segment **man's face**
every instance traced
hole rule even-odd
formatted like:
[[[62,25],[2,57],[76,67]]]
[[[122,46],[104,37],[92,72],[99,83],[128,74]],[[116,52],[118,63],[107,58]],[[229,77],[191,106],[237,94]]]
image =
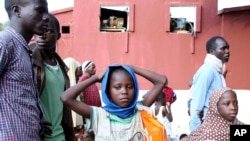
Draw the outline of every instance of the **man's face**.
[[[216,47],[213,49],[212,54],[216,56],[216,57],[224,62],[228,62],[230,56],[229,45],[227,42],[221,39],[217,39],[216,42]]]
[[[23,31],[24,31],[29,34],[34,34],[41,35],[46,31],[45,29],[47,28],[48,20],[49,19],[48,14],[47,1],[45,0],[23,0],[25,1],[24,4],[19,5],[20,9],[20,15],[19,17],[21,21],[21,23],[23,27]]]

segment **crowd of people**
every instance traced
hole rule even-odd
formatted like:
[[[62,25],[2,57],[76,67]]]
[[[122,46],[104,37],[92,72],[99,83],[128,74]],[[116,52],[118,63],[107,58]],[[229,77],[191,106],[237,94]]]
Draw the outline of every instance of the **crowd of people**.
[[[172,130],[171,123],[174,119],[171,109],[171,105],[177,100],[177,96],[172,88],[168,86],[168,80],[166,76],[150,70],[132,65],[119,64],[106,66],[108,67],[96,75],[96,64],[90,60],[85,61],[81,64],[75,59],[71,57],[63,59],[56,52],[56,43],[61,38],[60,28],[60,24],[56,17],[49,13],[46,0],[5,0],[5,8],[10,20],[10,24],[0,34],[0,129],[0,140],[7,141],[82,141],[92,140],[101,141],[121,140],[128,141],[149,141],[153,138],[148,129],[144,124],[144,119],[141,115],[141,111],[145,110],[156,118],[160,126],[164,129],[162,134],[165,140],[171,141],[172,137]],[[244,124],[236,118],[238,111],[238,103],[237,96],[235,91],[227,87],[225,79],[226,71],[223,71],[224,65],[228,62],[230,55],[229,44],[222,36],[214,36],[207,41],[206,48],[207,54],[202,65],[194,75],[190,84],[190,93],[188,104],[190,119],[190,134],[183,133],[179,139],[185,141],[198,141],[211,140],[222,141],[229,140],[230,125],[240,125]],[[138,101],[139,93],[139,85],[136,75],[140,76],[152,83],[152,86],[144,97],[142,101]],[[101,94],[96,84],[96,83],[101,83]],[[30,41],[34,35],[35,42],[29,45]]]

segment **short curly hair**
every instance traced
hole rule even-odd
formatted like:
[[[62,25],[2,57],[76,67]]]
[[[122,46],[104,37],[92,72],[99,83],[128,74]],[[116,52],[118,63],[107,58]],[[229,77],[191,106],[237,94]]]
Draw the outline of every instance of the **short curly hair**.
[[[211,37],[207,42],[206,45],[206,49],[207,53],[211,53],[210,52],[211,49],[215,49],[217,45],[216,40],[219,39],[223,40],[223,41],[227,42],[223,37],[219,36],[215,36]]]

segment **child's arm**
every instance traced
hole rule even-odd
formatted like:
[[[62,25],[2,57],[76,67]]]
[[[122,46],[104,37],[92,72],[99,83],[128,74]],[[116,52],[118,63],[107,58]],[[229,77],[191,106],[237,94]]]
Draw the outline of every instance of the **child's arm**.
[[[165,85],[166,81],[167,83],[167,78],[164,76],[159,74],[152,71],[137,67],[133,66],[129,66],[134,70],[134,72],[137,74],[145,78],[154,84],[150,91],[149,91],[147,96],[143,99],[143,105],[150,107],[155,101],[155,100],[158,96],[162,90]]]
[[[169,122],[172,122],[173,120],[171,109],[171,104],[166,104],[166,117],[168,118]]]
[[[90,78],[78,83],[74,86],[71,87],[64,92],[62,94],[60,97],[62,102],[67,106],[77,113],[83,115],[85,117],[90,118],[90,106],[81,101],[77,101],[76,98],[82,91],[92,84],[98,82],[100,82],[105,72],[101,72],[98,76],[96,75],[95,75],[91,77]]]

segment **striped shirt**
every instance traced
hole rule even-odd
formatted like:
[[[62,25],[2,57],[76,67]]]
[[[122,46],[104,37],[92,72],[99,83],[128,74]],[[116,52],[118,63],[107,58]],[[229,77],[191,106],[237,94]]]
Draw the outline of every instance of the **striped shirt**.
[[[29,55],[30,50],[27,43],[24,38],[11,27],[7,27],[3,32],[0,32],[0,141],[39,141],[39,132],[41,128],[40,123],[41,111],[38,105],[38,94],[33,77],[33,72],[30,54]]]

